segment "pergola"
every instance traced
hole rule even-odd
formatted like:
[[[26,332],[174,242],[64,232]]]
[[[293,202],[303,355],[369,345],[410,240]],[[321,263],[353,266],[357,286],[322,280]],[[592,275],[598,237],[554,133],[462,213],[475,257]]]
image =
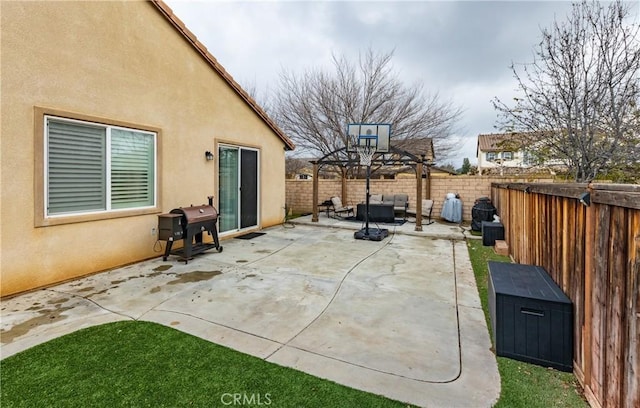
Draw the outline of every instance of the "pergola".
[[[389,166],[400,165],[409,166],[415,169],[416,175],[416,224],[415,231],[422,231],[422,207],[421,203],[423,196],[422,181],[422,175],[426,166],[426,175],[425,198],[430,198],[430,168],[433,163],[431,159],[426,159],[424,153],[418,157],[411,153],[396,147],[390,145],[388,153],[377,153],[371,161],[371,165],[376,164],[383,166]],[[313,167],[313,205],[312,222],[318,222],[319,191],[318,186],[318,177],[320,165],[336,165],[341,167],[342,187],[341,196],[344,200],[347,194],[346,181],[346,169],[360,164],[358,159],[339,159],[331,158],[338,153],[347,149],[344,147],[327,154],[318,160],[312,161]],[[393,157],[388,158],[389,154]]]

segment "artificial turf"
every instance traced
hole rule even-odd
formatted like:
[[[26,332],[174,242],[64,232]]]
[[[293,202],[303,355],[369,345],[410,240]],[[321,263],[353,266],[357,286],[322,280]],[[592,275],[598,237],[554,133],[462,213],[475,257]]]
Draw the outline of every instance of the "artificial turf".
[[[314,407],[403,407],[407,405],[383,397],[353,389],[288,368],[276,365],[155,323],[135,321],[124,321],[84,329],[37,346],[0,361],[1,407],[208,407],[231,406]]]

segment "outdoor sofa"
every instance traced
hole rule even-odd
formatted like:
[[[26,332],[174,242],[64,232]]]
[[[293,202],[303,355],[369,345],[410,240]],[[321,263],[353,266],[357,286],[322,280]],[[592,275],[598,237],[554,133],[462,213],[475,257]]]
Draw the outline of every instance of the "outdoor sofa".
[[[406,214],[409,204],[409,199],[407,194],[374,194],[370,196],[369,204],[382,204],[393,205],[394,209],[394,213],[401,213],[404,219],[406,218]]]

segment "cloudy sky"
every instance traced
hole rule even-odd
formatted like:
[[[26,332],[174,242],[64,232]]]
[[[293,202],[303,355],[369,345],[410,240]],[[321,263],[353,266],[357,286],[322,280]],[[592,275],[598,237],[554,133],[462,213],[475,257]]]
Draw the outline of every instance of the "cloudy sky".
[[[534,46],[539,42],[541,28],[550,26],[555,19],[564,20],[570,11],[571,3],[566,1],[392,1],[212,1],[166,0],[167,4],[238,82],[246,88],[255,88],[259,98],[276,88],[279,74],[285,69],[297,73],[311,68],[330,67],[332,54],[351,55],[357,60],[358,53],[369,48],[382,52],[394,51],[393,68],[407,86],[420,82],[426,92],[438,92],[442,98],[451,100],[465,110],[460,125],[463,144],[451,163],[459,167],[466,156],[475,164],[477,134],[495,132],[496,113],[490,101],[495,97],[509,101],[515,94],[516,86],[509,67],[511,63],[532,62]]]

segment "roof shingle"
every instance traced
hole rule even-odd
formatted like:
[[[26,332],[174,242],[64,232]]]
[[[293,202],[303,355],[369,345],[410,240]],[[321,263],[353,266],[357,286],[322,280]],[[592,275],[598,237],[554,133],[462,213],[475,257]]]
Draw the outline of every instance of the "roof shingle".
[[[484,134],[478,135],[478,150],[486,152],[507,151],[517,150],[523,143],[526,139],[525,134],[512,132],[511,133],[489,134]]]
[[[424,154],[426,158],[431,159],[435,159],[435,153],[433,147],[433,142],[432,138],[428,137],[421,138],[415,138],[399,140],[396,141],[392,139],[391,144],[395,147],[406,151],[418,157]]]

